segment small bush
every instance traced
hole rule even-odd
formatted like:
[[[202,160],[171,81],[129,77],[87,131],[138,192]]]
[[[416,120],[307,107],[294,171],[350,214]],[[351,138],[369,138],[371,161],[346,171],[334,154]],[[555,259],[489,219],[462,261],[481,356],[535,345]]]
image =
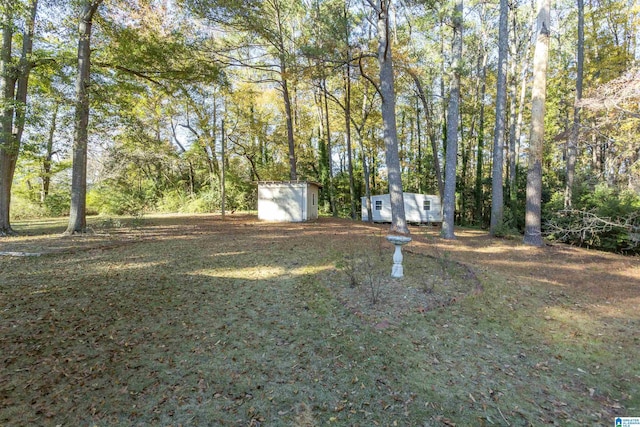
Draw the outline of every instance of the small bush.
[[[13,195],[11,201],[11,219],[14,220],[41,218],[48,216],[46,208],[41,204],[20,196],[18,195]]]
[[[45,199],[44,206],[46,214],[51,217],[68,216],[70,211],[70,198],[69,194],[63,194],[57,193],[48,195]]]
[[[87,210],[97,213],[111,215],[141,215],[148,207],[153,205],[152,197],[143,189],[132,189],[128,191],[122,191],[106,186],[99,186],[89,191],[87,195]]]
[[[372,245],[365,245],[365,249],[357,249],[351,246],[348,253],[341,261],[338,266],[346,276],[350,288],[363,287],[369,298],[371,305],[377,305],[382,297],[383,281],[388,275],[387,266],[379,249],[376,251],[373,249],[377,243],[379,246],[380,238],[376,238],[378,242],[371,241]]]

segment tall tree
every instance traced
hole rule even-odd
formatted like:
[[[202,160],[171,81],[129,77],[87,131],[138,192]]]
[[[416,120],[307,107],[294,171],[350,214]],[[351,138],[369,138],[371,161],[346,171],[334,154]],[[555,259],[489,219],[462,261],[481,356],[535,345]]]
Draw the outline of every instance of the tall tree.
[[[481,54],[479,58],[478,69],[478,76],[477,89],[479,92],[478,100],[480,109],[478,117],[477,148],[476,165],[475,188],[474,194],[475,198],[475,219],[478,225],[483,226],[484,206],[483,175],[484,157],[484,150],[485,146],[484,142],[485,134],[485,105],[486,85],[488,53],[486,47],[486,38],[487,38],[484,20],[481,20],[482,24],[481,34],[482,44]]]
[[[441,171],[437,140],[434,131],[434,126],[432,122],[432,109],[430,106],[421,81],[417,73],[410,69],[407,69],[407,71],[414,81],[418,97],[423,105],[427,127],[433,155],[433,164],[438,190],[438,194],[442,200],[444,193],[444,185]]]
[[[346,62],[344,74],[345,87],[344,102],[345,124],[345,135],[347,150],[349,184],[350,204],[350,215],[352,219],[357,219],[356,206],[356,195],[354,179],[353,165],[352,156],[353,158],[352,147],[351,120],[351,72],[352,50],[350,41],[351,37],[351,24],[348,9],[349,1],[343,8],[344,29]]]
[[[493,156],[492,185],[492,203],[490,227],[490,235],[494,236],[503,222],[504,203],[503,188],[503,174],[506,118],[506,104],[507,92],[506,88],[508,51],[509,44],[508,37],[508,16],[509,6],[507,0],[500,0],[499,37],[498,45],[499,49],[496,103],[496,113],[494,133]]]
[[[576,86],[573,122],[567,146],[566,173],[566,181],[564,203],[564,209],[572,209],[573,190],[575,175],[575,171],[577,156],[577,149],[580,127],[580,103],[582,99],[583,83],[584,55],[584,0],[577,0],[578,12],[578,26],[577,30],[578,34],[576,62]]]
[[[527,176],[525,226],[524,243],[540,247],[543,243],[542,239],[541,220],[542,184],[542,162],[543,152],[547,70],[549,57],[550,21],[550,0],[538,0],[538,7],[536,29],[537,37],[535,46],[532,97],[529,156]]]
[[[38,4],[37,0],[29,0],[22,39],[22,49],[19,61],[15,61],[12,54],[13,49],[16,14],[18,15],[19,2],[3,2],[0,6],[2,33],[2,44],[0,52],[0,101],[2,108],[0,120],[0,235],[14,234],[10,222],[11,192],[15,170],[25,124],[25,116],[29,77],[32,66],[32,55],[34,30]]]
[[[391,0],[381,0],[377,1],[367,0],[377,14],[377,30],[378,46],[377,53],[380,72],[380,80],[379,91],[382,101],[383,136],[385,145],[385,153],[392,215],[391,232],[403,234],[409,234],[404,207],[404,202],[398,146],[396,118],[394,75],[392,56],[390,26],[391,28],[391,20],[390,16]]]
[[[463,0],[457,0],[454,8],[452,21],[453,25],[453,60],[452,67],[453,73],[450,92],[447,119],[447,138],[445,172],[445,183],[443,205],[443,221],[442,225],[441,236],[446,239],[455,239],[454,228],[454,221],[456,201],[456,178],[458,143],[460,102],[460,86],[462,51],[463,9]]]
[[[94,0],[92,1],[85,1],[82,5],[78,29],[79,33],[78,50],[78,69],[76,81],[76,110],[75,114],[72,179],[71,198],[71,205],[69,223],[65,234],[83,233],[86,229],[86,207],[88,128],[90,109],[90,98],[89,94],[91,66],[91,40],[93,17],[103,0]]]
[[[205,1],[195,0],[183,0],[199,14],[230,31],[235,38],[219,49],[219,61],[235,66],[248,67],[271,76],[260,80],[277,84],[281,95],[285,114],[290,180],[297,180],[298,176],[294,122],[294,98],[292,85],[296,71],[295,41],[299,31],[294,23],[301,6],[299,0],[250,0],[246,1],[228,0]]]

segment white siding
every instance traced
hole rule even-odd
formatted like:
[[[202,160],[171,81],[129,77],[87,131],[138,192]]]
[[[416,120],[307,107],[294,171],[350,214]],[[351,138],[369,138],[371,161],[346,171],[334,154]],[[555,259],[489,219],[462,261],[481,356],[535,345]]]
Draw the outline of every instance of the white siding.
[[[284,222],[300,222],[318,218],[318,194],[319,186],[313,183],[301,182],[262,182],[258,184],[258,217],[260,220]]]
[[[307,206],[307,213],[306,220],[313,220],[318,218],[318,209],[319,187],[312,183],[307,183],[307,192],[306,196]]]
[[[420,223],[433,222],[442,222],[442,210],[439,196],[410,193],[403,193],[406,218],[408,222]],[[391,214],[390,197],[388,194],[371,196],[372,216],[374,222],[391,222]],[[362,197],[362,221],[368,221],[368,215],[366,207],[366,197]],[[428,203],[429,210],[424,210],[426,200]]]

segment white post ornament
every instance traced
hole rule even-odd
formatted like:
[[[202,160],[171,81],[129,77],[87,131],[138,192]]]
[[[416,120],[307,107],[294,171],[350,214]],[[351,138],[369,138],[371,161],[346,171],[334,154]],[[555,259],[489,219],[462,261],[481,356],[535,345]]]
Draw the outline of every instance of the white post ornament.
[[[403,269],[402,260],[403,262],[402,246],[408,243],[413,239],[407,236],[392,235],[388,235],[387,240],[395,246],[395,249],[393,257],[393,264],[392,269],[391,276],[395,278],[401,278],[405,275],[403,273]]]

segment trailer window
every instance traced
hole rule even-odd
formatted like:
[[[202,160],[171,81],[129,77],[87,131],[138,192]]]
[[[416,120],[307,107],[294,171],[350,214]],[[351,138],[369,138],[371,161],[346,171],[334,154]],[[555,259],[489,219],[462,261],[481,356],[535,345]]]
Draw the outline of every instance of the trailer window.
[[[375,210],[382,210],[382,201],[380,200],[376,200],[375,203]]]
[[[423,210],[428,211],[432,210],[431,209],[431,201],[429,200],[424,200],[423,203]]]

